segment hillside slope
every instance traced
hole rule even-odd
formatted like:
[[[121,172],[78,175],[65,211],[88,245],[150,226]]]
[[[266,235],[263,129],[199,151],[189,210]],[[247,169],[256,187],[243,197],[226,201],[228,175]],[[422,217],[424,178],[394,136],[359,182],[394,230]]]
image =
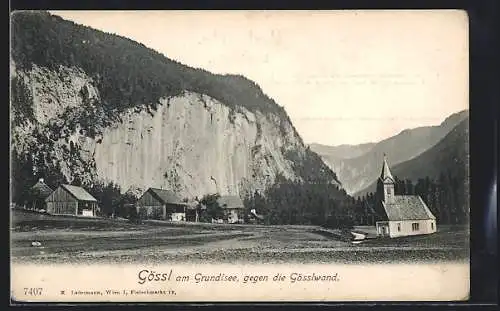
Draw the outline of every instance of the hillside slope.
[[[278,175],[297,182],[304,181],[338,183],[335,173],[324,164],[320,157],[306,147],[291,122],[284,109],[263,93],[257,84],[239,75],[217,75],[180,64],[132,40],[85,27],[44,12],[17,12],[12,15],[11,88],[11,125],[14,195],[39,177],[45,177],[48,183],[72,182],[90,186],[99,180],[118,184],[123,192],[131,188],[159,187],[173,189],[185,197],[200,196],[207,193],[236,194],[243,196],[258,189],[264,189],[272,185]]]
[[[431,148],[413,159],[400,163],[391,167],[391,172],[400,179],[404,180],[408,179],[414,182],[421,178],[429,177],[432,179],[438,179],[441,173],[446,175],[457,176],[460,180],[464,181],[468,180],[469,147],[469,117],[462,121],[445,136],[441,141]],[[362,196],[369,192],[375,192],[376,188],[376,180],[370,186],[355,194],[357,196]]]
[[[436,144],[448,134],[455,126],[468,117],[468,109],[460,112],[453,114],[444,120],[440,125],[434,126],[428,126],[405,130],[394,136],[377,143],[361,156],[345,159],[332,156],[327,156],[323,155],[322,157],[332,170],[336,172],[343,186],[348,193],[356,193],[367,187],[375,181],[379,174],[380,162],[385,152],[388,156],[392,166],[402,162],[412,159]]]

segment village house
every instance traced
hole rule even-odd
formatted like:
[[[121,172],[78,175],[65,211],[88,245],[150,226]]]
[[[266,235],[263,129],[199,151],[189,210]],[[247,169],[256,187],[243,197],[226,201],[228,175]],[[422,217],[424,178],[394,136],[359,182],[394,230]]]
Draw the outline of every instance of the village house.
[[[42,211],[47,209],[45,199],[54,191],[45,183],[43,178],[40,178],[36,184],[34,185],[27,191],[25,199],[25,207],[26,209]]]
[[[224,213],[224,222],[231,223],[244,223],[244,206],[243,202],[240,197],[236,196],[224,195],[226,196],[220,196],[217,200],[219,206],[223,209]]]
[[[381,237],[397,237],[415,235],[430,234],[436,232],[436,219],[420,196],[416,195],[395,195],[394,190],[395,180],[391,173],[384,154],[382,170],[381,175],[377,182],[377,199],[378,209],[382,212],[376,224],[377,235]]]
[[[154,188],[150,188],[145,192],[143,193],[136,203],[137,213],[142,219],[151,219],[175,221],[186,221],[186,210],[191,209],[190,205],[181,201],[181,200],[173,191],[169,190]]]
[[[45,199],[47,207],[47,213],[57,215],[70,215],[92,217],[96,217],[99,210],[97,200],[84,189],[81,187],[64,184],[62,184]]]

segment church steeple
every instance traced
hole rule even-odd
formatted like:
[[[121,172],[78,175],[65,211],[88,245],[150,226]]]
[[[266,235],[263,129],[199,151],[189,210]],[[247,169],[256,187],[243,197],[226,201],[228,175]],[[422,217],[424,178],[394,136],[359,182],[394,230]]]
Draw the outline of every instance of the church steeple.
[[[390,171],[388,163],[387,162],[386,155],[384,152],[384,155],[381,174],[377,183],[377,191],[380,199],[387,203],[392,203],[394,200],[394,186],[395,180],[393,176]]]
[[[394,179],[390,171],[389,167],[387,163],[386,154],[384,153],[382,170],[380,178],[382,181],[382,182],[386,183],[390,182],[394,183],[395,180]]]

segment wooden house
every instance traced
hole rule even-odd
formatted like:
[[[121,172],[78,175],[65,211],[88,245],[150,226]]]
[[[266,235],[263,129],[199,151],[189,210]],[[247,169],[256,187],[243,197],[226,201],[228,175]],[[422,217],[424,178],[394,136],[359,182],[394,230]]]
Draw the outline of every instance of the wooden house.
[[[224,222],[231,223],[244,223],[244,206],[243,202],[240,197],[236,196],[231,196],[227,195],[225,196],[220,196],[217,201],[219,205],[224,211]]]
[[[175,221],[186,221],[186,211],[190,206],[186,203],[182,202],[181,200],[173,191],[169,190],[154,188],[150,188],[145,192],[143,193],[136,203],[137,213],[142,219],[153,219]]]
[[[376,223],[377,235],[381,237],[395,237],[415,235],[430,234],[436,232],[436,219],[420,196],[416,195],[394,195],[394,185],[395,181],[391,173],[384,154],[383,165],[381,175],[377,183],[378,210],[381,211],[379,219]]]
[[[26,196],[25,207],[26,209],[35,210],[46,210],[47,208],[45,200],[53,191],[49,186],[45,183],[43,178],[40,178],[37,183],[30,188],[27,192]]]
[[[57,215],[69,215],[93,217],[97,216],[99,209],[96,199],[81,187],[64,184],[62,184],[45,199],[47,207],[47,213]]]

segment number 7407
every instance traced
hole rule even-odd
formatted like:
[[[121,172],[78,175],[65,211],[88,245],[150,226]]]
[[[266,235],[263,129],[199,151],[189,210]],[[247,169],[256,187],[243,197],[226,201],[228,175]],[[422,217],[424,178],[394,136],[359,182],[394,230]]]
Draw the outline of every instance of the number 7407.
[[[38,296],[42,295],[43,289],[41,288],[24,288],[24,291],[25,295],[34,296]]]

